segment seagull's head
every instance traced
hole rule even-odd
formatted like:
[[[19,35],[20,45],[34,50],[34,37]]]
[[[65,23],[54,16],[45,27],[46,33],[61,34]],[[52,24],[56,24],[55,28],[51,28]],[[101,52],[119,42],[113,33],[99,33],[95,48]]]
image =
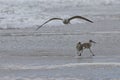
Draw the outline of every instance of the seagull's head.
[[[64,19],[63,22],[65,24],[69,24],[69,20],[68,19]]]

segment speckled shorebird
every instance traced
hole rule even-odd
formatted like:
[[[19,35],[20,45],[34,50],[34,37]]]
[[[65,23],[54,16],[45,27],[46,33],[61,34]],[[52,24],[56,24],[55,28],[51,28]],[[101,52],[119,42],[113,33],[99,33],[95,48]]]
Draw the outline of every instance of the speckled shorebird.
[[[43,26],[45,24],[53,20],[62,20],[63,22],[63,24],[70,24],[70,22],[72,19],[76,19],[76,18],[85,20],[92,23],[94,22],[84,17],[80,16],[74,16],[72,17],[67,19],[57,18],[52,18],[48,20],[41,25],[35,30],[37,30]]]
[[[88,43],[85,43],[81,44],[81,42],[78,42],[77,46],[76,44],[76,48],[78,52],[77,51],[78,56],[81,56],[81,54],[82,52],[83,53],[84,48],[85,49],[89,49],[92,54],[92,56],[95,56],[91,49],[92,43],[97,43],[95,41],[91,40],[90,39]],[[80,54],[80,50],[81,52]]]
[[[78,42],[76,46],[77,54],[79,56],[81,56],[81,53],[79,53],[83,51],[83,48],[81,42]]]

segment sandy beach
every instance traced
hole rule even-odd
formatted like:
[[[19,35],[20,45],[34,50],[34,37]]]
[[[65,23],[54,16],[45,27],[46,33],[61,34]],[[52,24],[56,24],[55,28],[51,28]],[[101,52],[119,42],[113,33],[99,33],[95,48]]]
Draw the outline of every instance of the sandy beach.
[[[0,80],[120,80],[120,75],[119,77],[120,71],[120,32],[120,0],[91,0],[93,1],[87,0],[49,0],[0,0],[0,58]],[[60,21],[52,21],[46,24],[38,30],[36,32],[36,28],[49,19],[55,17],[56,17],[65,19],[77,15],[83,16],[93,21],[95,23],[90,23],[86,21],[77,19],[71,21],[71,24],[65,25]],[[79,41],[83,43],[92,40],[96,42],[96,44],[93,44],[91,48],[95,56],[91,56],[90,50],[85,49],[81,56],[77,56],[76,45]]]
[[[120,25],[119,20],[106,20],[102,21],[97,21],[93,24],[89,23],[79,25],[79,24],[70,25],[66,26],[50,26],[52,27],[46,26],[37,31],[36,32],[34,28],[28,29],[16,29],[0,30],[0,61],[0,79],[3,80],[8,80],[9,78],[12,80],[72,80],[102,80],[119,80],[120,78],[119,76],[120,72],[120,52],[119,50],[120,44],[119,45],[120,40],[119,23]],[[97,42],[96,44],[92,46],[92,49],[95,55],[96,56],[91,56],[90,52],[86,49],[82,55],[83,56],[77,56],[75,47],[77,42],[79,41],[84,42],[88,42],[89,38]]]

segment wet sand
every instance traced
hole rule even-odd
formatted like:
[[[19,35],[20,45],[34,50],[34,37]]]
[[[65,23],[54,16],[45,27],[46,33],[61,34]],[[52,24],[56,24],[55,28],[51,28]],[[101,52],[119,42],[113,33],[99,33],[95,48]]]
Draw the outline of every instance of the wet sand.
[[[37,31],[36,32],[34,28],[32,29],[16,29],[0,30],[0,64],[0,79],[3,80],[9,80],[7,79],[14,80],[72,80],[119,80],[120,78],[119,76],[120,72],[120,50],[119,52],[120,44],[120,39],[119,34],[120,36],[119,20],[105,20],[103,21],[97,21],[93,24],[89,23],[83,24],[77,24],[65,26],[46,26]],[[95,56],[91,56],[89,50],[85,50],[82,56],[77,56],[75,47],[77,42],[79,41],[83,42],[87,42],[90,38],[98,43],[92,46],[93,53],[94,51]]]

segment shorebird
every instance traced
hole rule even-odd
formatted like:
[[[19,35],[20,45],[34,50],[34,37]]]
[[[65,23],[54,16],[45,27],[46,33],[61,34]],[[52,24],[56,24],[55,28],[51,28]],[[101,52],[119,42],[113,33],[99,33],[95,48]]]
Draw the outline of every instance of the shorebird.
[[[78,42],[77,46],[76,44],[76,48],[78,52],[77,51],[78,56],[81,56],[81,53],[83,53],[84,48],[85,49],[89,49],[92,54],[92,56],[95,56],[91,49],[92,43],[97,43],[95,41],[91,40],[90,39],[88,43],[85,43],[81,44],[81,42]],[[79,54],[80,50],[82,52]]]
[[[83,48],[81,42],[78,42],[76,46],[77,54],[77,55],[81,56],[80,50],[81,51],[83,51]]]
[[[70,24],[70,22],[72,19],[76,19],[76,18],[85,20],[92,23],[94,22],[84,17],[80,16],[74,16],[67,19],[57,18],[52,18],[48,20],[41,25],[35,30],[37,30],[43,26],[45,24],[53,20],[60,20],[64,23],[62,24]]]

